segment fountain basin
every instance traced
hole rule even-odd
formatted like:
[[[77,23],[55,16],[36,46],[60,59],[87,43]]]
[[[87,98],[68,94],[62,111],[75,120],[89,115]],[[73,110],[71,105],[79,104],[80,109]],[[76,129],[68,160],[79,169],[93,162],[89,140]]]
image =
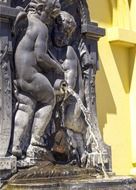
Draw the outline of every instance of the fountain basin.
[[[114,177],[107,179],[102,179],[104,178],[98,179],[75,179],[53,179],[52,181],[43,179],[39,179],[34,182],[34,181],[29,182],[25,181],[25,183],[12,183],[7,186],[4,188],[2,189],[15,190],[103,190],[135,190],[136,188],[136,180],[133,178],[129,177],[117,176],[119,177]]]
[[[78,166],[64,165],[54,165],[50,163],[40,163],[40,164],[31,168],[20,170],[17,174],[13,176],[3,188],[3,190],[103,190],[135,190],[136,188],[136,179],[132,177],[118,176],[114,176],[109,173],[110,178],[104,178],[102,174],[93,168],[92,169],[80,168]]]

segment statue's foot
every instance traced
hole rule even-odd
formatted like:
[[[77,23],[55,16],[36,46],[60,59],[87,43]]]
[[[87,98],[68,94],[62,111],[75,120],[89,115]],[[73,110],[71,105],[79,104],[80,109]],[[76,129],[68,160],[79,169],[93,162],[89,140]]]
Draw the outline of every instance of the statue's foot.
[[[36,138],[32,137],[31,141],[31,145],[34,146],[45,147],[45,144],[43,138],[35,137]]]
[[[12,151],[12,155],[16,156],[17,158],[21,158],[22,156],[22,151],[20,147],[21,146],[13,146]]]
[[[27,154],[26,154],[28,158],[30,158],[36,161],[48,161],[55,162],[55,160],[51,152],[42,147],[36,146],[34,146],[30,144],[27,150]]]
[[[26,168],[31,167],[35,165],[36,165],[36,161],[35,160],[28,157],[27,157],[24,159],[18,160],[17,163],[17,167],[20,168]]]

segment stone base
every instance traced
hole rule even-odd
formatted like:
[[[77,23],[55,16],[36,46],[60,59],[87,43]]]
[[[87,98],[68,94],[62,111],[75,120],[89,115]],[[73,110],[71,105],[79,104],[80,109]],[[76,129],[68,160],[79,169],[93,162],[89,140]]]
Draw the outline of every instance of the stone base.
[[[55,165],[49,162],[44,162],[46,161],[42,162],[39,162],[37,165],[30,168],[22,169],[9,180],[8,183],[7,187],[4,188],[7,189],[21,189],[25,188],[30,189],[36,186],[38,187],[43,186],[44,183],[45,185],[44,189],[45,188],[46,190],[46,186],[49,187],[55,187],[55,190],[56,190],[59,182],[63,183],[63,181],[70,181],[74,179],[80,180],[81,178],[86,179],[86,177],[88,177],[94,179],[98,176],[102,175],[93,168],[88,169],[84,168],[79,168],[78,166],[67,164],[69,165]],[[30,188],[27,187],[29,187],[30,185]]]
[[[12,157],[0,157],[0,187],[3,185],[4,181],[10,177],[17,171],[17,167],[15,166],[17,166],[16,157],[10,156]]]
[[[51,179],[49,178],[48,180],[43,178],[44,179],[41,179],[29,182],[25,181],[25,184],[22,180],[22,184],[21,181],[15,184],[15,182],[10,184],[4,188],[2,189],[5,190],[9,189],[12,190],[136,190],[136,179],[129,177],[114,177],[106,179],[104,178],[98,179],[94,179],[88,176],[86,179],[84,177],[79,179],[80,178],[67,178],[69,179],[61,178]]]
[[[94,151],[92,154],[91,152],[89,157],[90,159],[91,164],[92,162],[92,166],[94,166],[98,164],[99,165],[101,165],[102,161],[102,159],[105,165],[109,163],[108,156],[108,154],[106,153],[102,153],[102,156],[101,154],[96,152],[96,154]]]
[[[108,173],[109,174],[109,178],[104,178],[102,174],[97,171],[93,168],[88,169],[84,168],[79,168],[78,166],[64,165],[54,165],[49,162],[40,162],[39,164],[30,168],[21,170],[16,174],[8,181],[6,186],[3,187],[3,190],[8,190],[6,189],[15,190],[130,190],[135,190],[136,188],[136,179],[129,177],[116,177]]]

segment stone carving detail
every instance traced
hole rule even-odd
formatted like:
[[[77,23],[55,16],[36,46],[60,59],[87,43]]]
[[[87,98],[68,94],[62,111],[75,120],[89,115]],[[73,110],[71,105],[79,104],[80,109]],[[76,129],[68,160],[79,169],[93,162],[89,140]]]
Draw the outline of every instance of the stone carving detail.
[[[95,107],[96,100],[95,97],[95,75],[98,67],[97,63],[98,59],[97,52],[96,40],[89,41],[84,31],[89,21],[89,16],[87,9],[86,1],[80,0],[62,1],[64,0],[27,0],[25,1],[12,1],[12,6],[17,6],[18,13],[12,27],[13,35],[12,41],[13,43],[13,65],[6,57],[6,51],[1,55],[0,66],[0,94],[1,100],[0,105],[2,110],[1,115],[0,135],[3,146],[0,153],[1,158],[7,154],[17,157],[17,167],[22,168],[32,166],[37,164],[42,161],[49,161],[53,163],[77,165],[80,167],[100,167],[106,176],[105,165],[109,163],[108,154],[99,132]],[[8,140],[5,140],[7,132]],[[6,166],[1,165],[1,168]]]
[[[7,153],[9,145],[11,135],[11,131],[12,113],[12,90],[11,74],[10,63],[8,59],[9,55],[8,54],[9,46],[7,37],[3,37],[0,39],[1,43],[1,47],[0,60],[0,110],[1,114],[0,121],[0,144],[2,145],[1,147],[0,156],[5,156]]]

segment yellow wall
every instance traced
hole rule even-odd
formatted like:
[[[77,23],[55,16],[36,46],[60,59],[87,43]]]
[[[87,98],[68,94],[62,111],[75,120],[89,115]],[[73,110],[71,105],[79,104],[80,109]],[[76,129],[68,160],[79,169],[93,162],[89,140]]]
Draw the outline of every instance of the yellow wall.
[[[136,175],[136,107],[136,46],[135,48],[136,42],[136,0],[87,0],[90,12],[90,16],[92,21],[98,22],[99,26],[106,28],[106,36],[100,39],[98,44],[99,54],[100,69],[97,73],[96,78],[97,108],[99,123],[101,132],[106,143],[111,146],[112,152],[112,156],[113,170],[116,174],[121,175]]]

